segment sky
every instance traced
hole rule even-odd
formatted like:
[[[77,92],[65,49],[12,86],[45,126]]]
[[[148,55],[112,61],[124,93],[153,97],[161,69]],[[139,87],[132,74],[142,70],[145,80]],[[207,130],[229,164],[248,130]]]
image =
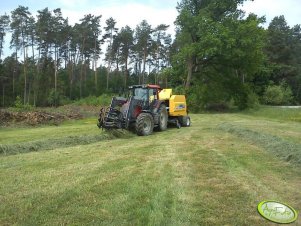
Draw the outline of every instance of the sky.
[[[174,33],[174,22],[178,14],[176,8],[178,0],[25,0],[8,0],[6,1],[2,1],[0,7],[0,14],[9,13],[20,5],[29,7],[30,12],[34,13],[38,10],[44,9],[46,6],[51,10],[57,8],[61,8],[64,16],[69,18],[69,22],[73,24],[77,22],[85,15],[90,13],[96,15],[102,15],[103,24],[107,18],[112,17],[117,21],[117,27],[122,27],[128,25],[133,28],[144,19],[154,26],[158,25],[162,23],[170,25],[169,32]],[[284,15],[289,25],[301,24],[301,0],[256,0],[252,1],[247,1],[242,8],[248,13],[252,12],[260,16],[266,16],[268,22],[270,22],[275,16]]]
[[[270,21],[276,16],[284,15],[285,18],[289,26],[293,26],[299,24],[301,24],[301,1],[299,0],[255,0],[252,2],[253,1],[248,1],[244,3],[243,10],[247,12],[245,13],[249,13],[253,12],[259,16],[265,16],[267,21],[267,26]]]
[[[128,24],[131,28],[135,28],[144,18],[154,27],[160,24],[166,24],[170,26],[168,33],[173,34],[175,29],[174,22],[178,14],[176,8],[178,0],[25,0],[2,0],[0,7],[0,16],[5,13],[9,14],[20,5],[28,7],[30,12],[35,15],[37,11],[48,7],[50,11],[57,8],[61,8],[64,17],[68,17],[70,25],[77,22],[87,14],[102,15],[102,26],[105,26],[105,20],[112,16],[117,22],[116,26],[120,28]],[[301,24],[301,0],[255,0],[253,1],[247,1],[242,8],[247,13],[254,13],[260,16],[266,16],[267,24],[276,16],[284,15],[289,25],[293,26],[297,24]]]

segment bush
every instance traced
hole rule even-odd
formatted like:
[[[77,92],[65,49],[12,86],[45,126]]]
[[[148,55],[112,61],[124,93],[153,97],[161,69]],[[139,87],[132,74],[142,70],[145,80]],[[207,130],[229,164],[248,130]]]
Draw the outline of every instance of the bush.
[[[15,102],[14,103],[14,107],[20,109],[24,107],[22,106],[24,106],[20,97],[21,96],[17,96]]]
[[[64,96],[60,96],[60,105],[65,105],[72,104],[72,99],[71,101],[68,97]]]
[[[255,108],[255,109],[259,107],[259,100],[258,96],[248,87],[249,86],[243,85],[240,92],[235,98],[235,105],[241,110],[250,109]]]
[[[27,103],[28,104],[23,104],[23,101],[22,101],[20,96],[17,96],[15,101],[14,104],[14,108],[11,108],[11,110],[20,111],[29,111],[33,110],[34,106],[31,105]]]
[[[60,94],[53,89],[52,88],[49,94],[47,99],[47,103],[52,106],[59,106],[60,104]]]
[[[293,98],[291,89],[283,83],[282,84],[278,86],[276,85],[272,85],[268,86],[264,94],[263,99],[264,103],[268,105],[276,105],[289,104],[292,102]]]
[[[98,97],[94,96],[91,96],[78,100],[73,103],[75,105],[81,105],[98,106],[106,106],[110,104],[111,102],[112,96],[107,94],[104,94]]]

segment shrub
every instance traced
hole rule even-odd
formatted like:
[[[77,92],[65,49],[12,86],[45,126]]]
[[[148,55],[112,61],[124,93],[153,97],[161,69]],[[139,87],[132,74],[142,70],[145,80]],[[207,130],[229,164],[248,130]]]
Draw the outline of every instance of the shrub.
[[[235,105],[241,110],[247,109],[258,108],[259,106],[259,100],[258,96],[248,87],[249,86],[243,85],[241,90],[239,94],[234,98],[235,100]]]
[[[268,86],[264,94],[263,99],[264,103],[268,105],[274,105],[289,104],[291,103],[293,98],[291,89],[283,83],[282,84],[278,86],[276,85],[272,85]]]
[[[24,106],[20,97],[21,96],[17,96],[15,102],[14,103],[14,107],[20,109],[24,107],[22,106]]]
[[[25,104],[23,104],[23,101],[22,101],[20,96],[17,96],[15,101],[14,104],[14,108],[11,108],[11,110],[20,111],[29,111],[33,110],[34,106],[31,105],[27,103]]]
[[[98,97],[94,96],[90,96],[76,101],[75,100],[74,105],[81,105],[98,106],[106,106],[110,104],[111,102],[112,96],[107,94],[104,94]]]
[[[52,106],[56,106],[60,105],[60,94],[53,89],[52,88],[49,94],[47,99],[47,103]]]

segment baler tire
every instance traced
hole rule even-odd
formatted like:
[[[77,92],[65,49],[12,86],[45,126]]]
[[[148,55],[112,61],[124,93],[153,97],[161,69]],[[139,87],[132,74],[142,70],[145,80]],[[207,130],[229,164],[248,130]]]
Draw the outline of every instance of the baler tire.
[[[151,134],[152,134],[154,126],[154,120],[151,114],[147,113],[142,113],[137,117],[136,124],[136,131],[137,135],[142,136],[147,136]]]
[[[182,116],[180,119],[181,125],[184,127],[190,127],[191,125],[191,120],[189,116]]]

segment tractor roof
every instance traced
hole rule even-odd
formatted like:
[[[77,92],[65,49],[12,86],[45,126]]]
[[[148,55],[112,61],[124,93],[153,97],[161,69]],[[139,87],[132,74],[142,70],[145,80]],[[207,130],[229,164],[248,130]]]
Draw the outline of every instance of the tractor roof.
[[[158,85],[146,84],[142,85],[137,85],[129,86],[129,89],[140,88],[151,88],[156,89],[160,89],[162,88]]]

